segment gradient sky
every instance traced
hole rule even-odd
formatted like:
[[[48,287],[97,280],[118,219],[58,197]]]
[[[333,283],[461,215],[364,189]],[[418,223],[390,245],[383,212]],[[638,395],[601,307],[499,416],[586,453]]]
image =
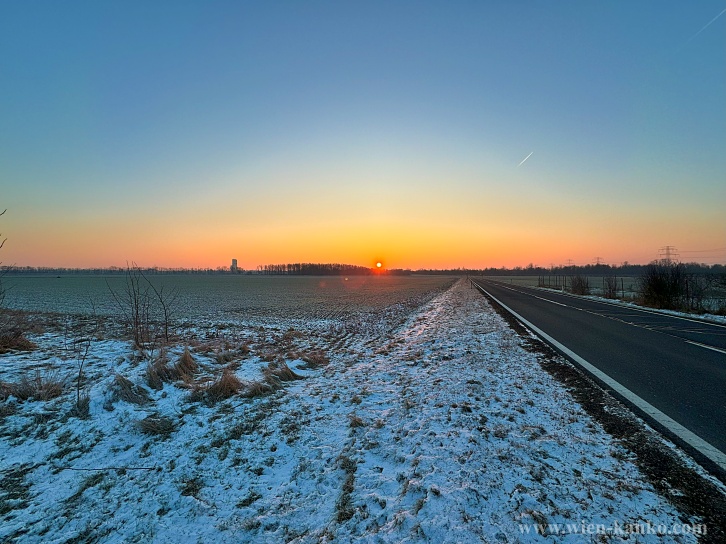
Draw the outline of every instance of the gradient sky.
[[[0,231],[8,240],[0,255],[5,264],[44,266],[121,266],[132,260],[144,266],[217,267],[237,258],[241,268],[280,262],[342,262],[369,266],[381,259],[387,267],[472,267],[595,262],[649,262],[665,244],[677,247],[683,259],[726,263],[726,1],[356,2],[122,1],[55,2],[0,0],[0,212]]]

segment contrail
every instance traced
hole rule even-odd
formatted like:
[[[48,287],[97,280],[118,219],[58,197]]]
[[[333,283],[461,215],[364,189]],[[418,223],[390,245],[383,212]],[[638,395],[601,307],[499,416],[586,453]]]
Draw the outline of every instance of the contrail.
[[[530,152],[530,154],[525,157],[517,166],[518,169],[533,153],[534,152]]]
[[[726,13],[726,9],[724,9],[702,28],[687,40],[686,43],[688,43],[696,37],[701,33],[714,22],[722,15]]]

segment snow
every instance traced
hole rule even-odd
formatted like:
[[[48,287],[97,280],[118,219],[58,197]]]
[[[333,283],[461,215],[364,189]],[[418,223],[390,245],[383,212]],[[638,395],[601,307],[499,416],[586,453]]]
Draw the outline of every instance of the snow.
[[[535,524],[570,524],[582,531],[589,523],[610,527],[630,523],[672,526],[683,523],[683,515],[654,491],[628,453],[576,404],[566,389],[541,369],[534,355],[476,291],[461,281],[409,314],[400,309],[401,323],[388,329],[296,323],[297,332],[284,338],[284,328],[237,323],[197,341],[190,350],[200,367],[196,380],[218,376],[223,367],[214,356],[222,351],[234,354],[231,367],[241,379],[262,381],[263,355],[273,348],[302,379],[287,382],[273,394],[249,399],[237,395],[217,403],[191,402],[189,384],[167,383],[158,392],[145,386],[146,364],[134,358],[128,342],[111,338],[93,340],[85,368],[90,390],[90,415],[86,420],[68,415],[76,395],[71,376],[76,376],[78,360],[62,349],[63,335],[50,332],[33,337],[38,351],[0,355],[2,382],[17,381],[28,368],[59,369],[70,378],[65,395],[49,401],[6,399],[2,407],[0,444],[0,539],[33,542],[97,541],[102,542],[502,542],[593,542],[596,536],[573,534],[546,537],[535,532]],[[116,372],[144,388],[152,401],[137,406],[112,395]],[[136,423],[151,414],[173,419],[175,430],[169,435],[144,435]],[[608,535],[609,542],[695,542],[694,535],[625,535]],[[331,360],[325,366],[308,366],[303,359],[314,350],[324,350]],[[182,344],[166,354],[172,363],[181,356]],[[251,346],[250,354],[235,351],[242,343]]]

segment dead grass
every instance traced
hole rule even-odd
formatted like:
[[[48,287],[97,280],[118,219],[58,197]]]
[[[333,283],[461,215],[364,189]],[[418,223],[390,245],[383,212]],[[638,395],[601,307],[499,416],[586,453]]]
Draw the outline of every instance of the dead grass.
[[[215,404],[220,401],[231,397],[237,394],[244,389],[244,383],[236,376],[232,370],[225,368],[218,379],[208,384],[201,385],[197,385],[192,388],[191,399],[194,402],[204,402],[209,405]]]
[[[160,435],[167,438],[176,428],[173,420],[171,418],[157,415],[151,415],[137,422],[137,426],[142,433],[150,435]]]
[[[37,345],[25,337],[22,331],[16,330],[7,330],[0,333],[0,354],[7,353],[13,351],[32,351],[37,349]]]
[[[263,396],[272,393],[275,389],[267,383],[262,382],[258,381],[250,381],[245,383],[240,395],[245,398],[254,398]]]
[[[265,381],[274,387],[281,385],[281,382],[291,381],[303,379],[303,376],[299,375],[292,371],[284,361],[277,361],[271,363],[263,370],[263,374]]]
[[[151,399],[147,391],[134,383],[120,374],[116,373],[114,379],[113,386],[113,393],[115,398],[134,404],[141,405],[149,403]]]
[[[345,472],[345,479],[342,487],[342,491],[341,495],[336,503],[336,519],[338,523],[342,523],[352,518],[355,512],[352,501],[352,493],[354,489],[355,481],[355,474],[357,470],[357,463],[352,459],[346,455],[342,455],[338,458],[339,468]]]
[[[329,359],[325,353],[321,350],[315,350],[304,355],[302,358],[306,363],[308,368],[318,368],[323,367],[329,364]]]
[[[185,349],[182,355],[175,365],[174,368],[178,374],[178,379],[183,379],[183,377],[191,377],[194,373],[198,372],[199,368],[197,363],[192,356],[188,348]]]
[[[186,496],[191,496],[197,498],[199,493],[204,485],[203,481],[198,477],[194,477],[183,482],[183,485],[181,491],[181,495]]]
[[[71,417],[75,417],[79,419],[88,419],[90,416],[90,394],[86,391],[79,395],[76,401],[71,409],[68,414]]]
[[[5,400],[10,396],[11,392],[11,384],[7,382],[0,381],[0,400],[4,401]]]
[[[194,373],[198,372],[199,366],[190,353],[188,348],[185,348],[184,352],[180,358],[173,366],[169,366],[165,358],[160,358],[147,366],[146,373],[146,382],[153,390],[161,390],[164,383],[170,383],[180,381],[188,384],[192,382]]]
[[[10,394],[22,401],[32,399],[46,401],[57,397],[63,394],[65,386],[64,381],[56,372],[43,376],[39,370],[35,370],[33,375],[27,373],[16,383],[4,384]]]
[[[366,422],[363,419],[358,416],[354,414],[351,414],[348,416],[349,420],[349,424],[351,428],[358,428],[367,426]]]

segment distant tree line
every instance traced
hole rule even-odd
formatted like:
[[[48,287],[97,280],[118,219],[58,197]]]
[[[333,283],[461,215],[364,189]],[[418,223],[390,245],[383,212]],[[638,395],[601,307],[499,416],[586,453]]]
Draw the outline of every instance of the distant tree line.
[[[84,268],[50,267],[12,266],[1,266],[0,271],[15,274],[46,274],[50,275],[69,274],[100,275],[123,275],[127,274],[127,268],[118,267],[114,266],[105,268]],[[216,274],[231,273],[228,267],[219,267],[215,269],[209,268],[181,268],[149,267],[145,268],[137,267],[139,271],[146,275],[171,274],[202,274],[207,275]]]
[[[597,264],[543,267],[531,264],[525,267],[518,266],[513,268],[496,268],[492,267],[479,269],[462,268],[450,269],[421,269],[409,272],[416,274],[435,274],[485,276],[532,276],[553,275],[570,276],[574,275],[591,276],[607,276],[612,275],[637,277],[645,273],[648,267],[659,262],[650,263],[646,265],[626,263],[619,265]],[[686,274],[712,274],[719,275],[726,274],[726,265],[720,264],[711,265],[692,262],[678,264]]]
[[[265,275],[320,275],[324,276],[331,275],[368,275],[373,274],[373,270],[365,267],[353,265],[333,263],[289,263],[287,264],[275,264],[261,265],[257,267],[257,273]]]
[[[608,276],[612,275],[637,277],[643,275],[653,263],[646,265],[626,263],[619,265],[598,264],[544,267],[531,264],[525,267],[518,266],[513,268],[488,268],[410,269],[394,269],[376,270],[366,267],[346,264],[312,263],[277,264],[260,265],[254,270],[244,270],[230,271],[229,267],[203,268],[136,267],[145,275],[168,274],[200,274],[207,275],[230,274],[318,275],[367,275],[376,273],[395,275],[519,276],[542,276],[551,275],[570,276],[574,275],[591,276]],[[0,266],[0,273],[23,274],[70,274],[123,275],[127,273],[127,267],[80,268],[14,266]],[[682,272],[687,274],[714,275],[719,276],[726,275],[726,265],[720,264],[709,265],[692,262],[678,264]]]

